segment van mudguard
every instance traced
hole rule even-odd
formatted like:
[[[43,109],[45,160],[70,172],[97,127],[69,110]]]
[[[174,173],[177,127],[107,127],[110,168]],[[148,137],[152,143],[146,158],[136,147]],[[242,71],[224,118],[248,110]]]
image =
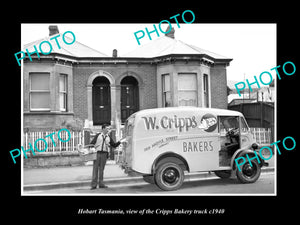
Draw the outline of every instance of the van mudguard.
[[[250,149],[251,147],[247,146],[249,147],[245,147],[238,150],[234,153],[231,159],[231,167],[233,171],[236,171],[236,167],[235,160],[236,158],[246,154],[255,154],[253,153],[254,151]],[[260,161],[259,165],[262,166],[264,162],[264,160],[257,154],[260,160]]]
[[[189,167],[187,161],[180,155],[173,152],[165,152],[167,153],[163,153],[157,157],[154,161],[152,165],[152,169],[151,170],[152,174],[155,174],[155,172],[159,164],[167,162],[172,162],[177,164],[181,166],[184,171],[187,170],[189,173]]]

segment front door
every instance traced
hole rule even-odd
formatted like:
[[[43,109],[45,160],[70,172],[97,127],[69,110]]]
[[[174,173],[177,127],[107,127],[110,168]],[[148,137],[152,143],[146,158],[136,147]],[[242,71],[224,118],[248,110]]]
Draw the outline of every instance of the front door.
[[[127,84],[123,84],[121,87],[121,119],[123,124],[129,116],[139,110],[139,102],[138,87],[137,85]]]
[[[93,124],[96,125],[106,124],[110,124],[111,118],[111,109],[110,88],[110,84],[106,82],[104,82],[100,79],[97,80],[99,81],[94,81],[93,84],[93,90],[92,88],[93,96]]]

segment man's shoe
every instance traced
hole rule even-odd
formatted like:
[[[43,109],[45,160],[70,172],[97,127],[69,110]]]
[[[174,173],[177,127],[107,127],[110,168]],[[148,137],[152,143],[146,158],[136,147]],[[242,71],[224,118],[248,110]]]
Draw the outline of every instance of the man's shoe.
[[[99,185],[99,188],[108,188],[108,186],[107,186],[103,184],[104,185]]]
[[[92,190],[96,189],[96,187],[91,187],[90,190]]]

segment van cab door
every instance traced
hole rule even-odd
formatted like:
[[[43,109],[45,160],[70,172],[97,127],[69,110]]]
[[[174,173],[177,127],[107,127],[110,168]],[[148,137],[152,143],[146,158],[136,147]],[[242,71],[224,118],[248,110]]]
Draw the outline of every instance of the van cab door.
[[[240,139],[241,139],[240,144],[241,142],[241,148],[245,147],[250,146],[254,143],[255,143],[252,133],[250,132],[250,128],[249,128],[247,123],[244,117],[240,117],[240,130],[241,134]]]
[[[219,153],[219,167],[226,167],[230,166],[231,160],[231,158],[235,151],[239,149],[240,147],[240,120],[239,116],[220,116],[218,117],[219,123],[220,143],[221,147]]]

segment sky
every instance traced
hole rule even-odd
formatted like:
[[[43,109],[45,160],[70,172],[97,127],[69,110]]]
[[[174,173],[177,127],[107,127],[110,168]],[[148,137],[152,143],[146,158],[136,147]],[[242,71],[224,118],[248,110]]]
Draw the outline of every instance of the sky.
[[[270,69],[276,66],[276,23],[262,24],[258,23],[254,24],[212,24],[214,23],[206,24],[194,23],[190,24],[180,23],[180,29],[175,22],[172,26],[175,28],[175,38],[184,42],[198,47],[227,57],[233,59],[227,69],[227,80],[239,81],[243,81],[244,77],[250,81],[254,81],[254,76],[258,77],[264,71],[268,71],[275,77],[275,71],[270,71]],[[113,49],[118,49],[118,57],[132,51],[139,46],[135,38],[134,33],[147,27],[149,31],[153,30],[153,24],[132,24],[74,24],[40,23],[38,24],[21,24],[21,37],[22,45],[32,42],[45,37],[49,35],[48,25],[57,25],[61,34],[67,31],[72,31],[75,35],[77,41],[101,52],[111,57]],[[146,34],[140,41],[142,46],[150,41]],[[158,38],[155,32],[151,34],[152,41]],[[166,30],[168,24],[162,23],[162,30]],[[160,36],[165,35],[159,32]],[[158,27],[158,23],[154,24]]]

